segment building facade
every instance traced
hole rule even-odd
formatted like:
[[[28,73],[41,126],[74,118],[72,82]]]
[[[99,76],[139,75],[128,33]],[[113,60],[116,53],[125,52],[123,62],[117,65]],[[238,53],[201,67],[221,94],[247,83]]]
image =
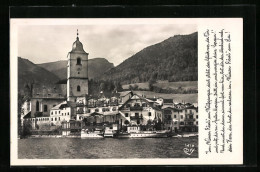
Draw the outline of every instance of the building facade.
[[[70,104],[69,102],[65,101],[61,103],[52,108],[50,112],[50,120],[53,125],[62,125],[60,124],[64,121],[69,122],[71,120],[71,116],[73,113],[73,109]]]
[[[178,106],[172,107],[168,107],[163,109],[164,120],[165,128],[167,129],[171,129],[177,131],[198,131],[198,107],[196,107],[192,105],[188,105],[182,104],[183,105],[178,104]]]

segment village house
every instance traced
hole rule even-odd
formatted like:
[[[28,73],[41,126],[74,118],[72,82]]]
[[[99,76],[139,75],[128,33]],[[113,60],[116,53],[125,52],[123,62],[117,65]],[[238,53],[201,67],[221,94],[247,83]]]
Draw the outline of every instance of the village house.
[[[50,116],[50,120],[52,125],[61,125],[62,120],[63,121],[65,121],[69,122],[73,113],[74,108],[73,107],[73,103],[68,101],[65,101],[61,103],[52,108],[51,107]]]
[[[133,94],[120,108],[119,106],[119,111],[122,116],[132,124],[139,124],[146,125],[149,119],[150,120],[162,120],[163,116],[161,110],[155,106],[155,102],[151,100],[145,98],[136,94]]]
[[[163,109],[164,119],[164,123],[166,128],[168,129],[172,129],[176,131],[198,131],[198,108],[190,104],[179,104],[174,107],[168,107]]]

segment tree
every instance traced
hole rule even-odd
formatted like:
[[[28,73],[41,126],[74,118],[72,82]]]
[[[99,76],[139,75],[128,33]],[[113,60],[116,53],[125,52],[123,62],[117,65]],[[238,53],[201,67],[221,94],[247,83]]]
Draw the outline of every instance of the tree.
[[[31,135],[32,125],[31,121],[27,120],[24,120],[23,125],[23,130],[21,136],[24,137]]]
[[[154,84],[157,82],[153,79],[150,79],[149,82],[149,90],[151,91],[155,90],[154,89],[153,83]]]
[[[103,83],[100,83],[100,90],[103,91],[105,90],[105,83],[101,82]]]

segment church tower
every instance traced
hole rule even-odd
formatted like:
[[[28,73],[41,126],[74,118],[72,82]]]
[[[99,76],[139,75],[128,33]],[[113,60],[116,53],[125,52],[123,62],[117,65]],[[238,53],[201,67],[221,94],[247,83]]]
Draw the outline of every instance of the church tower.
[[[82,97],[88,94],[88,53],[85,52],[83,48],[83,44],[79,41],[78,33],[78,29],[77,32],[77,37],[75,42],[73,43],[72,48],[68,55],[67,74],[67,100],[70,101],[76,102],[76,98],[78,97]]]

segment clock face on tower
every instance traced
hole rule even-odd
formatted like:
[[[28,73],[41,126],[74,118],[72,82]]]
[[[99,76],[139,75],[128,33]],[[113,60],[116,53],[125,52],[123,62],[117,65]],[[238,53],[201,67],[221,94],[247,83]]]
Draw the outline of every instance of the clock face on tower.
[[[81,68],[78,68],[77,71],[81,71]]]

